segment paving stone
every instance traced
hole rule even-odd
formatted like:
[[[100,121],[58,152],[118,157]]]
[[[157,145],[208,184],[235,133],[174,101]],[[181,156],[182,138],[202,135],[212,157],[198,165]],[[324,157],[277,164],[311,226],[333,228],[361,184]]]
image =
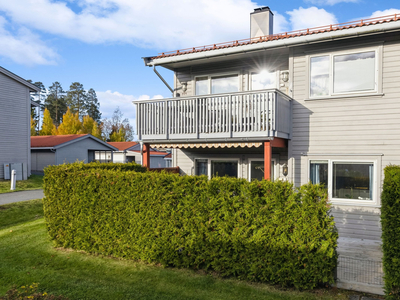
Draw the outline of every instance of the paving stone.
[[[360,296],[358,295],[350,295],[349,298],[349,300],[360,300]]]

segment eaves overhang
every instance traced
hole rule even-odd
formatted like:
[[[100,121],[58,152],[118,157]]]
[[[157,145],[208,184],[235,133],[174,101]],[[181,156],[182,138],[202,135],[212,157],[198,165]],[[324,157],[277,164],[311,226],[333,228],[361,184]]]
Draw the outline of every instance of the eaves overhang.
[[[151,57],[143,57],[146,66],[162,66],[168,68],[171,64],[190,62],[228,56],[245,54],[258,51],[291,47],[299,46],[309,44],[321,43],[358,37],[371,35],[375,35],[392,32],[400,31],[400,24],[397,20],[384,23],[379,23],[372,25],[348,28],[337,30],[328,30],[312,34],[302,34],[290,36],[284,38],[268,40],[262,40],[245,44],[240,44],[236,46],[227,46],[214,49],[209,49],[190,52],[185,52],[163,56]]]

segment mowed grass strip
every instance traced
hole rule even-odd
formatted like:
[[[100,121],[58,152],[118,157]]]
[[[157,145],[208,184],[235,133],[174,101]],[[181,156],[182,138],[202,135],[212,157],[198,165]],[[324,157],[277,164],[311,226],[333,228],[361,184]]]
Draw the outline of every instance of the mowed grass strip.
[[[232,279],[223,279],[209,275],[200,274],[190,270],[169,269],[132,261],[91,255],[70,250],[53,248],[46,231],[44,218],[36,219],[36,215],[26,213],[41,201],[35,200],[21,203],[13,209],[20,209],[21,215],[25,215],[26,222],[20,224],[22,217],[17,221],[19,225],[10,226],[9,224],[0,229],[0,297],[15,284],[19,286],[34,283],[39,283],[39,291],[57,295],[63,295],[71,299],[172,299],[176,300],[185,299],[348,299],[344,291],[321,290],[314,292],[300,292],[292,290],[283,290],[271,285],[242,282]],[[7,217],[10,211],[0,209],[0,221]]]
[[[10,204],[0,205],[0,229],[2,229],[29,221],[38,219],[43,217],[44,213],[43,212],[43,204],[42,199],[32,200],[28,201],[12,203]]]
[[[43,176],[39,175],[31,175],[27,180],[17,181],[16,184],[16,189],[13,191],[33,190],[38,189],[42,189],[43,185]],[[10,190],[11,182],[8,180],[0,180],[0,193],[3,193],[14,192]]]

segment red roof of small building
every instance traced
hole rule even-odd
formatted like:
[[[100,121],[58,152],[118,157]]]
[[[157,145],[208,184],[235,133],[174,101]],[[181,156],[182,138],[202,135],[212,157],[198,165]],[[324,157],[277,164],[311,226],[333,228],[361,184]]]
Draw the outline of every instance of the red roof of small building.
[[[31,136],[31,148],[42,147],[52,147],[65,143],[83,136],[85,136],[88,134],[71,134],[69,135],[59,135],[39,136]]]
[[[305,29],[298,30],[266,36],[263,36],[227,42],[195,47],[166,52],[159,53],[159,55],[151,58],[152,59],[156,59],[187,54],[226,48],[236,47],[256,43],[262,43],[275,40],[293,38],[293,37],[310,35],[333,31],[342,30],[353,28],[373,25],[396,21],[400,20],[400,14],[395,14],[393,15],[383,16],[337,24],[328,25]]]
[[[119,151],[123,151],[134,146],[138,144],[137,142],[108,142],[109,145],[116,147]]]

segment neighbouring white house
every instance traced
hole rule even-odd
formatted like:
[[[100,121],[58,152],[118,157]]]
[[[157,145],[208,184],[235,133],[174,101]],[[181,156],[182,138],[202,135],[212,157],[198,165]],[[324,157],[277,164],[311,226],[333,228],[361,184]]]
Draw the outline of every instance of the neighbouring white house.
[[[71,134],[69,135],[35,136],[31,136],[32,172],[42,173],[44,168],[50,165],[57,165],[65,163],[71,163],[79,161],[82,161],[86,163],[94,161],[108,162],[112,162],[113,156],[113,152],[118,149],[97,138],[89,134]]]
[[[118,149],[118,150],[113,153],[113,162],[120,163],[135,162],[139,164],[143,164],[142,163],[140,148],[140,144],[136,142],[107,142],[109,144]],[[163,168],[171,166],[171,153],[164,151],[153,149],[150,152],[150,168]]]
[[[10,175],[11,169],[16,169],[17,173],[17,180],[27,179],[31,172],[30,137],[30,126],[31,106],[37,106],[31,99],[31,93],[35,93],[41,91],[38,87],[25,80],[13,73],[1,67],[0,68],[0,179],[10,179]]]
[[[250,38],[235,41],[160,53],[144,59],[145,65],[153,68],[162,67],[174,72],[173,98],[133,101],[136,105],[138,139],[143,145],[143,160],[148,163],[150,149],[158,148],[172,148],[172,167],[179,166],[181,174],[206,175],[210,177],[225,175],[248,179],[287,180],[298,186],[309,182],[325,184],[339,234],[339,250],[338,286],[383,294],[380,210],[384,167],[390,164],[400,164],[400,18],[398,14],[281,33],[273,32],[273,14],[267,6],[255,10],[250,16]]]

